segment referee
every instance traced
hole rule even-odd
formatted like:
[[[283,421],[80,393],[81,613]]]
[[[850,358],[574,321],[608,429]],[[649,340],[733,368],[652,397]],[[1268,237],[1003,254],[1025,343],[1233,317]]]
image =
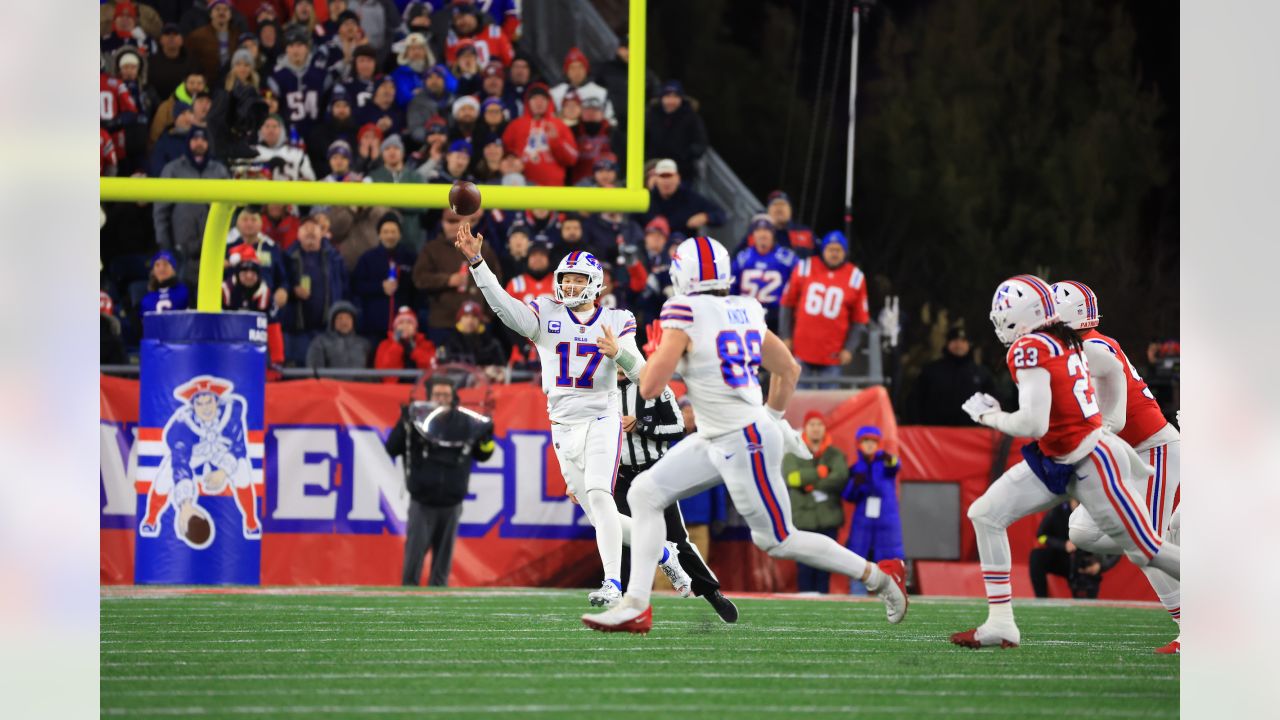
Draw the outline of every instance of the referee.
[[[639,397],[638,388],[619,371],[618,388],[621,398],[622,426],[625,434],[614,496],[619,512],[630,517],[626,496],[633,479],[654,464],[674,442],[684,437],[684,419],[672,390],[667,386],[660,397],[646,401]],[[705,598],[725,623],[735,623],[738,617],[737,607],[720,592],[720,583],[688,538],[678,503],[674,502],[665,510],[666,540],[676,544],[678,561],[691,579],[691,587],[694,595]],[[624,587],[630,576],[630,553],[624,553],[621,574]]]

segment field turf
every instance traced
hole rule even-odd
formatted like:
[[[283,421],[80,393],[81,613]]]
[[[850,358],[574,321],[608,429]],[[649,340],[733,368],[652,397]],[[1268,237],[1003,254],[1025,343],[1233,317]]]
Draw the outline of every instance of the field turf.
[[[103,588],[101,607],[101,708],[103,716],[320,717],[773,717],[1088,717],[1174,717],[1178,714],[1179,660],[1151,652],[1172,637],[1173,625],[1161,609],[1037,602],[1015,604],[1025,644],[1020,649],[971,651],[948,644],[949,633],[971,627],[985,617],[985,603],[975,600],[914,599],[904,624],[888,627],[879,602],[794,599],[740,599],[741,622],[722,625],[704,601],[660,595],[655,598],[655,630],[648,636],[595,633],[581,626],[586,590],[473,590],[426,592],[391,589],[213,592]]]

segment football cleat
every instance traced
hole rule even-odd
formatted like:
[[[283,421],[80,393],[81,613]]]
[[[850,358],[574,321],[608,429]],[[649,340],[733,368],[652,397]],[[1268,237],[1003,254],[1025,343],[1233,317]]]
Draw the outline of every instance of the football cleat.
[[[1015,626],[998,630],[989,627],[985,624],[977,628],[956,633],[950,637],[950,641],[954,644],[973,649],[998,646],[1004,649],[1019,647],[1020,633]]]
[[[738,609],[734,604],[717,589],[704,596],[716,612],[722,621],[729,624],[736,623],[738,619]]]
[[[629,599],[621,602],[614,607],[604,612],[596,614],[587,614],[582,616],[583,624],[591,629],[603,632],[624,632],[644,634],[649,632],[652,627],[652,613],[651,606],[638,607]]]
[[[905,568],[902,560],[898,559],[879,561],[877,566],[892,582],[885,583],[876,593],[885,604],[888,622],[892,624],[898,624],[906,617],[909,601],[905,585]]]
[[[250,540],[257,539],[261,539],[262,535],[262,530],[260,525],[251,528],[247,527],[243,527],[243,537]]]
[[[144,519],[139,528],[139,535],[143,537],[154,538],[159,536],[161,529],[159,519],[154,523],[147,523]]]
[[[622,599],[623,595],[619,587],[612,580],[605,580],[602,584],[601,588],[588,594],[589,603],[594,607],[613,607]]]
[[[1173,654],[1180,655],[1180,636],[1168,644],[1154,650],[1155,654]]]
[[[676,543],[668,542],[666,546],[669,553],[668,562],[659,564],[659,567],[669,580],[674,588],[682,598],[687,598],[692,594],[691,579],[678,562]]]

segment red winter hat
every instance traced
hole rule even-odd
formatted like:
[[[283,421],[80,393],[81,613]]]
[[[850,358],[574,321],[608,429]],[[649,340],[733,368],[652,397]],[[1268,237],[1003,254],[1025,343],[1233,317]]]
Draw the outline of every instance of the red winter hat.
[[[585,54],[578,47],[572,47],[566,54],[563,65],[563,69],[567,74],[569,65],[574,62],[578,62],[582,63],[587,73],[590,73],[590,63]]]
[[[418,324],[418,320],[416,314],[409,306],[401,306],[398,310],[393,321],[393,326],[397,324],[402,320],[407,320],[412,322],[416,331]]]
[[[257,270],[259,265],[256,250],[250,243],[243,243],[231,249],[229,256],[229,260],[231,267],[238,269],[246,265],[251,265],[253,270]]]
[[[367,123],[360,127],[357,133],[357,142],[360,142],[367,133],[374,133],[380,144],[383,137],[383,131],[373,123]]]
[[[644,228],[646,234],[651,231],[655,231],[667,238],[670,234],[670,227],[669,223],[664,216],[655,216]]]
[[[825,423],[825,416],[820,411],[814,410],[810,410],[805,413],[803,420],[804,425],[808,425],[809,421],[816,418],[821,420]]]
[[[469,300],[462,304],[457,314],[458,321],[465,315],[473,315],[483,320],[484,318],[484,312],[479,303]]]

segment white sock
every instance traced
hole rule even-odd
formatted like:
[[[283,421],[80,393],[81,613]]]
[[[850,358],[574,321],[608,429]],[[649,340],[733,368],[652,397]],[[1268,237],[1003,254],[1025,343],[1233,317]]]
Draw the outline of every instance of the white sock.
[[[1155,567],[1146,566],[1143,571],[1159,598],[1161,603],[1169,613],[1174,621],[1180,625],[1180,581],[1173,578]]]
[[[629,581],[627,595],[637,607],[645,607],[650,603],[654,572],[665,549],[665,522],[662,508],[654,507],[652,502],[648,501],[644,492],[637,493],[634,485],[628,497],[632,512],[631,575]]]
[[[597,543],[606,579],[615,580],[620,578],[622,545],[622,535],[617,508],[612,495],[602,490],[589,490],[585,501],[590,508],[589,518],[595,527]]]
[[[1180,546],[1171,542],[1165,541],[1158,552],[1150,559],[1149,566],[1162,571],[1175,580],[1180,579]]]
[[[771,556],[797,561],[818,569],[843,574],[857,580],[861,579],[870,562],[837,543],[832,539],[819,533],[797,530],[790,535],[784,543],[770,550]],[[875,590],[880,587],[876,568],[866,582],[869,589]]]
[[[988,622],[996,622],[1000,623],[1013,622],[1011,584],[1009,567],[997,568],[983,564],[981,567],[983,575],[985,589],[988,600]]]

